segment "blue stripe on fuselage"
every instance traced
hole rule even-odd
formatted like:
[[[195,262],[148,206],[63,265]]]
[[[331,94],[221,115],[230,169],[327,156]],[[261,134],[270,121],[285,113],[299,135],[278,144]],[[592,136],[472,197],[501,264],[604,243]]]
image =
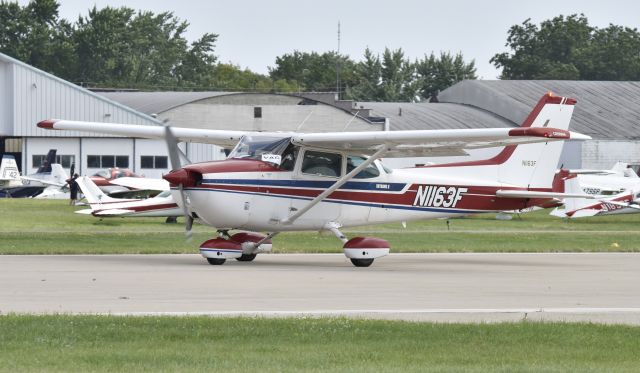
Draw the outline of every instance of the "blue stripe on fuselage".
[[[337,181],[307,180],[276,180],[254,179],[203,179],[202,184],[216,184],[237,185],[260,186],[288,187],[299,188],[307,188],[326,189],[332,186]],[[339,190],[357,190],[376,191],[399,192],[403,190],[407,184],[403,183],[371,182],[361,182],[349,181],[339,188]]]

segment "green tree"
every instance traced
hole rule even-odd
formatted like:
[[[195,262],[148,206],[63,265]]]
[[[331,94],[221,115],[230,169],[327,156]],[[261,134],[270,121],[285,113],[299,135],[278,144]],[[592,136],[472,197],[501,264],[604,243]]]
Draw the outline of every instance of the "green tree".
[[[502,68],[501,79],[554,79],[577,80],[640,80],[640,33],[635,29],[612,25],[603,29],[590,26],[585,16],[575,14],[566,17],[560,16],[544,21],[538,27],[528,19],[521,25],[515,25],[510,28],[506,45],[512,51],[495,54],[490,61],[498,68]]]
[[[392,50],[386,47],[382,57],[375,55],[367,48],[364,55],[364,60],[357,64],[355,71],[356,73],[356,84],[349,91],[349,97],[360,101],[416,101],[420,84],[415,68],[415,64],[405,58],[402,49]]]
[[[307,52],[294,51],[293,53],[276,57],[275,67],[269,67],[269,75],[274,81],[283,80],[292,82],[294,81],[299,84],[299,90],[308,91],[335,91],[337,84],[337,76],[336,69],[339,69],[340,75],[340,90],[342,91],[345,87],[349,87],[353,84],[355,63],[348,56],[340,55],[335,52],[327,52],[320,54],[316,52],[307,53]]]
[[[60,20],[58,15],[59,4],[54,0],[32,0],[26,6],[22,7],[16,2],[0,2],[0,52],[4,53],[41,69],[66,78],[70,76],[69,71],[77,64],[74,51],[75,47],[70,37],[74,29],[68,21]]]
[[[270,92],[292,92],[296,90],[296,82],[290,83],[284,80],[273,80],[267,76],[255,73],[247,69],[243,70],[238,66],[231,64],[224,64],[220,63],[216,67],[212,77],[213,81],[212,85],[218,90],[235,91]]]
[[[184,36],[188,23],[177,18],[170,11],[157,14],[145,11],[136,12],[132,9],[125,7],[117,8],[107,7],[100,9],[93,7],[86,17],[80,17],[74,35],[79,60],[83,62],[77,74],[78,80],[114,86],[141,87],[161,87],[202,86],[210,83],[216,60],[212,52],[218,35],[206,34],[189,46]]]
[[[369,48],[366,48],[364,54],[364,60],[358,63],[355,68],[356,84],[347,92],[347,96],[350,98],[361,101],[380,101],[383,95],[381,85],[382,65],[379,56],[374,54]]]
[[[425,56],[423,60],[418,61],[416,68],[417,73],[420,79],[420,94],[422,98],[427,99],[437,96],[437,93],[449,87],[462,80],[469,79],[477,79],[476,73],[475,62],[466,63],[461,53],[459,53],[454,56],[447,52],[441,52],[439,57],[432,52],[429,56]]]

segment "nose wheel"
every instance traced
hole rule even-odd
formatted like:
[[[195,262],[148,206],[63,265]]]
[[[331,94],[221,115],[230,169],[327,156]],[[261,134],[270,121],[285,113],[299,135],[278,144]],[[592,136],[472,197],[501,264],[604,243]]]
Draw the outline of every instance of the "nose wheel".
[[[355,267],[369,267],[374,261],[374,259],[361,259],[351,258],[350,260]]]
[[[211,265],[221,265],[225,263],[226,259],[220,258],[206,258],[208,263]]]
[[[243,254],[239,257],[234,259],[238,260],[236,261],[244,262],[248,262],[252,261],[256,258],[257,254]]]

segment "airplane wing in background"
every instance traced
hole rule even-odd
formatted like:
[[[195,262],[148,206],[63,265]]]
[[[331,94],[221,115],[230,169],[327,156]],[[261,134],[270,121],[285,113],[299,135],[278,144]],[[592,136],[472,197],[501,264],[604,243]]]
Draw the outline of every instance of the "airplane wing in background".
[[[245,135],[289,137],[294,144],[334,150],[346,150],[364,154],[373,154],[383,146],[387,146],[392,149],[383,156],[387,157],[442,156],[467,155],[466,150],[532,143],[567,140],[571,139],[582,140],[590,139],[589,136],[560,129],[543,127],[531,128],[508,128],[429,130],[393,131],[309,133],[255,132],[197,129],[172,127],[172,133],[178,141],[205,143],[213,144],[229,148],[234,146]],[[81,131],[154,139],[164,139],[165,128],[161,126],[134,125],[56,120],[46,120],[38,123],[38,127],[47,129]]]
[[[170,183],[163,179],[158,179],[138,177],[122,177],[110,181],[111,185],[112,184],[118,185],[133,189],[142,190],[167,191],[170,190]]]

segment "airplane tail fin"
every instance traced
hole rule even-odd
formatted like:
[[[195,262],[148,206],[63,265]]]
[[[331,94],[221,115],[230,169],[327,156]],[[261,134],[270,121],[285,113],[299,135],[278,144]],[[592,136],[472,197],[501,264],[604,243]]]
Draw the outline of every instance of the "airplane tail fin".
[[[513,146],[506,147],[498,156],[502,156],[503,161],[498,166],[498,178],[500,182],[532,188],[551,188],[558,165],[564,142],[559,140],[558,142],[538,143]],[[543,128],[553,128],[568,130],[576,101],[572,99],[548,94],[542,97],[520,127]]]
[[[93,209],[93,204],[98,204],[114,202],[120,202],[120,201],[105,194],[88,176],[77,177],[76,181],[81,190],[88,202]]]
[[[624,177],[635,178],[639,178],[638,174],[631,168],[629,167],[628,163],[622,162],[618,162],[612,167],[611,171],[617,174],[623,175]]]
[[[55,163],[51,165],[51,176],[52,180],[54,183],[58,183],[63,185],[65,184],[68,177],[64,169],[61,164],[60,164]]]
[[[449,167],[464,168],[461,173],[478,178],[494,180],[504,184],[540,190],[551,190],[563,146],[563,141],[546,142],[506,146],[502,151],[492,158],[486,160],[462,162],[436,165],[427,167]],[[568,130],[576,100],[558,96],[548,93],[543,96],[520,126],[520,128],[548,128]]]
[[[20,176],[17,164],[14,157],[11,155],[4,155],[1,162],[0,167],[0,180],[19,180]]]
[[[38,169],[36,173],[51,173],[52,171],[51,165],[55,163],[56,163],[56,157],[57,149],[50,149],[46,157],[43,161],[41,165]]]
[[[579,210],[594,204],[594,200],[591,200],[583,198],[564,198],[565,212],[569,213],[573,211]],[[584,193],[579,181],[579,178],[574,177],[565,180],[565,193]]]

